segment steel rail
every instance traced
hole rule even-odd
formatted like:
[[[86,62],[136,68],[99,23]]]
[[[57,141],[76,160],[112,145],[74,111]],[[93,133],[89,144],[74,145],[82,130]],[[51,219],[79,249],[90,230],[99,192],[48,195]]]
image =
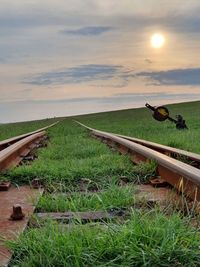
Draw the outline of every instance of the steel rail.
[[[194,163],[195,167],[200,165],[200,156],[199,154],[172,147],[156,143],[142,139],[137,138],[123,135],[113,133],[112,134],[130,141],[140,144],[144,146],[152,149],[171,157],[176,157],[174,158],[180,157],[184,157],[192,161],[192,166]],[[77,121],[76,122],[87,129],[92,131],[93,129]],[[104,132],[103,130],[102,132]]]
[[[36,130],[32,132],[30,132],[17,136],[1,141],[0,142],[0,151],[6,148],[20,140],[22,140],[22,139],[31,135],[45,130],[49,128],[54,126],[60,122],[58,121],[54,123],[44,127]]]
[[[37,203],[44,190],[41,188],[36,186],[36,188],[32,182],[32,187],[26,186],[21,186],[16,188],[11,186],[10,190],[8,190],[10,186],[8,182],[4,192],[0,192],[0,204],[1,208],[0,225],[0,231],[3,238],[0,242],[0,266],[8,266],[13,253],[14,252],[8,249],[5,240],[14,240],[18,238],[20,233],[24,231],[29,221],[31,214],[34,212],[36,203]],[[52,124],[37,130],[33,132],[28,133],[12,138],[2,141],[0,148],[5,148],[0,151],[0,173],[4,172],[11,168],[16,166],[28,155],[30,151],[36,147],[40,147],[41,142],[46,140],[46,131],[43,131],[57,124],[58,122]],[[30,204],[30,196],[34,201],[34,205]],[[11,215],[11,208],[13,205],[13,212]]]
[[[35,142],[42,140],[46,134],[46,132],[45,131],[41,131],[43,132],[36,133],[24,138],[21,140],[13,144],[1,151],[0,152],[0,172],[3,172],[14,166],[18,165],[21,160],[36,146],[37,146],[37,143]]]
[[[179,149],[164,145],[145,140],[132,137],[123,135],[115,134],[117,136],[121,137],[125,139],[142,145],[146,147],[150,148],[159,152],[167,155],[172,157],[176,156],[176,157],[180,156],[187,158],[187,159],[192,161],[192,164],[194,164],[198,166],[200,163],[200,155],[196,153],[191,152],[180,149]]]
[[[109,145],[117,147],[120,152],[124,154],[129,153],[131,156],[131,160],[135,163],[139,163],[143,161],[145,162],[150,160],[154,160],[158,163],[157,171],[160,176],[170,184],[177,188],[181,192],[193,199],[200,201],[200,170],[192,166],[170,157],[145,146],[115,135],[110,133],[105,132],[96,130],[92,128],[88,127],[83,124],[79,123],[82,126],[86,128],[92,132],[95,136],[100,138],[109,144]]]

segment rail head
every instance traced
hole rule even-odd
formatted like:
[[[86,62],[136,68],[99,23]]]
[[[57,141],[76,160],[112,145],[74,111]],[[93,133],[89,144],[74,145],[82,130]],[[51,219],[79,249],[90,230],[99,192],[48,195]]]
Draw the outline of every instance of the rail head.
[[[114,135],[125,139],[142,145],[152,149],[157,150],[157,151],[165,154],[169,153],[174,154],[185,157],[192,161],[200,163],[200,155],[196,153],[187,151],[164,145],[141,139],[133,137],[123,135],[112,133],[109,132],[109,133]],[[96,130],[96,129],[91,128],[79,122],[76,122],[80,125],[91,131]],[[99,131],[103,133],[107,133],[103,131]]]
[[[26,154],[31,150],[30,145],[35,141],[39,139],[40,139],[46,135],[46,133],[45,131],[41,131],[43,132],[36,133],[29,136],[11,145],[5,149],[1,151],[0,152],[0,172],[4,171],[10,168],[10,166],[15,166],[19,161],[20,163],[22,155],[26,152]]]
[[[109,133],[101,132],[102,131],[93,130],[92,132],[96,135],[106,138],[110,139],[115,142],[124,146],[131,150],[143,155],[147,158],[157,161],[159,165],[163,166],[164,167],[172,169],[174,172],[178,173],[183,176],[186,177],[193,182],[199,186],[200,186],[200,170],[194,167],[175,159],[171,158],[168,156],[156,151],[138,144],[114,135]]]
[[[194,167],[175,159],[149,148],[142,145],[126,139],[118,136],[114,134],[102,131],[96,130],[92,128],[88,127],[81,123],[78,124],[86,128],[91,131],[94,135],[112,140],[113,141],[128,148],[129,150],[143,155],[147,158],[154,160],[160,165],[168,169],[169,169],[173,170],[173,172],[177,173],[181,176],[185,177],[193,183],[200,187],[200,170]]]
[[[74,122],[87,129],[91,131],[96,130],[92,128],[87,126],[76,120],[73,120]]]
[[[150,148],[157,150],[159,150],[159,152],[168,153],[173,153],[177,155],[184,156],[191,160],[193,160],[197,162],[200,162],[200,155],[196,153],[191,152],[164,145],[141,139],[128,136],[118,134],[114,134],[117,136],[125,139],[128,140],[132,141]]]
[[[30,132],[17,136],[1,141],[0,142],[0,151],[4,149],[10,145],[24,138],[39,132],[41,132],[45,130],[54,126],[60,122],[61,121],[56,121],[56,122],[42,128],[36,130],[32,132]]]

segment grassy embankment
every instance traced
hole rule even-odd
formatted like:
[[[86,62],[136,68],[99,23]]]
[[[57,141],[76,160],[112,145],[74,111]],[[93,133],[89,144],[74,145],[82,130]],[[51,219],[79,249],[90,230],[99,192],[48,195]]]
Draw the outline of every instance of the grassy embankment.
[[[26,133],[31,132],[49,125],[58,120],[55,119],[47,119],[43,120],[37,121],[24,122],[16,123],[4,124],[0,124],[0,141],[3,140],[16,136]]]
[[[6,174],[6,177],[17,183],[27,182],[36,177],[41,178],[50,191],[58,190],[67,193],[78,190],[82,181],[86,182],[88,189],[96,188],[104,191],[90,195],[86,195],[76,192],[67,197],[61,194],[57,196],[48,194],[43,196],[37,208],[43,211],[70,211],[96,210],[116,208],[132,207],[132,215],[130,219],[121,224],[111,222],[104,226],[92,227],[78,224],[73,227],[61,229],[58,225],[49,221],[39,229],[28,229],[19,242],[14,245],[16,253],[13,263],[19,266],[197,266],[200,259],[199,247],[200,236],[199,232],[187,224],[188,218],[184,219],[178,213],[168,217],[156,210],[139,212],[134,209],[134,187],[130,185],[123,187],[116,187],[122,175],[128,176],[129,180],[135,182],[147,180],[154,172],[155,164],[144,164],[140,166],[133,166],[128,157],[118,155],[103,144],[91,138],[86,130],[76,124],[69,118],[49,130],[50,142],[47,149],[41,149],[38,153],[38,159],[30,165],[25,165],[12,170]],[[145,109],[128,110],[115,112],[103,113],[76,117],[76,119],[92,127],[102,130],[133,136],[184,149],[200,153],[200,147],[198,143],[200,136],[200,102],[168,106],[172,116],[179,114],[183,115],[189,127],[189,131],[177,131],[172,123],[168,121],[161,123],[157,122],[152,119],[149,111]],[[10,126],[3,125],[4,129]]]

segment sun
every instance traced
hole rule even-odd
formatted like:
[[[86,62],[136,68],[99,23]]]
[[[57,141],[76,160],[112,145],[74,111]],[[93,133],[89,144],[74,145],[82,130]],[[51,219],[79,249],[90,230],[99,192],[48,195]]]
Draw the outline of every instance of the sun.
[[[156,33],[152,35],[151,38],[151,46],[154,48],[158,49],[162,47],[163,47],[164,43],[165,43],[165,39],[164,35],[159,33]]]

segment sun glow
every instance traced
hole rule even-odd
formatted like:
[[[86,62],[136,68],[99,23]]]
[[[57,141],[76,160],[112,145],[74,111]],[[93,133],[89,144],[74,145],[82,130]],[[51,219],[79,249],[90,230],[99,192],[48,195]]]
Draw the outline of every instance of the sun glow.
[[[152,35],[151,38],[151,46],[154,48],[158,48],[156,49],[163,47],[164,43],[165,43],[165,39],[164,35],[159,33],[156,33]]]

